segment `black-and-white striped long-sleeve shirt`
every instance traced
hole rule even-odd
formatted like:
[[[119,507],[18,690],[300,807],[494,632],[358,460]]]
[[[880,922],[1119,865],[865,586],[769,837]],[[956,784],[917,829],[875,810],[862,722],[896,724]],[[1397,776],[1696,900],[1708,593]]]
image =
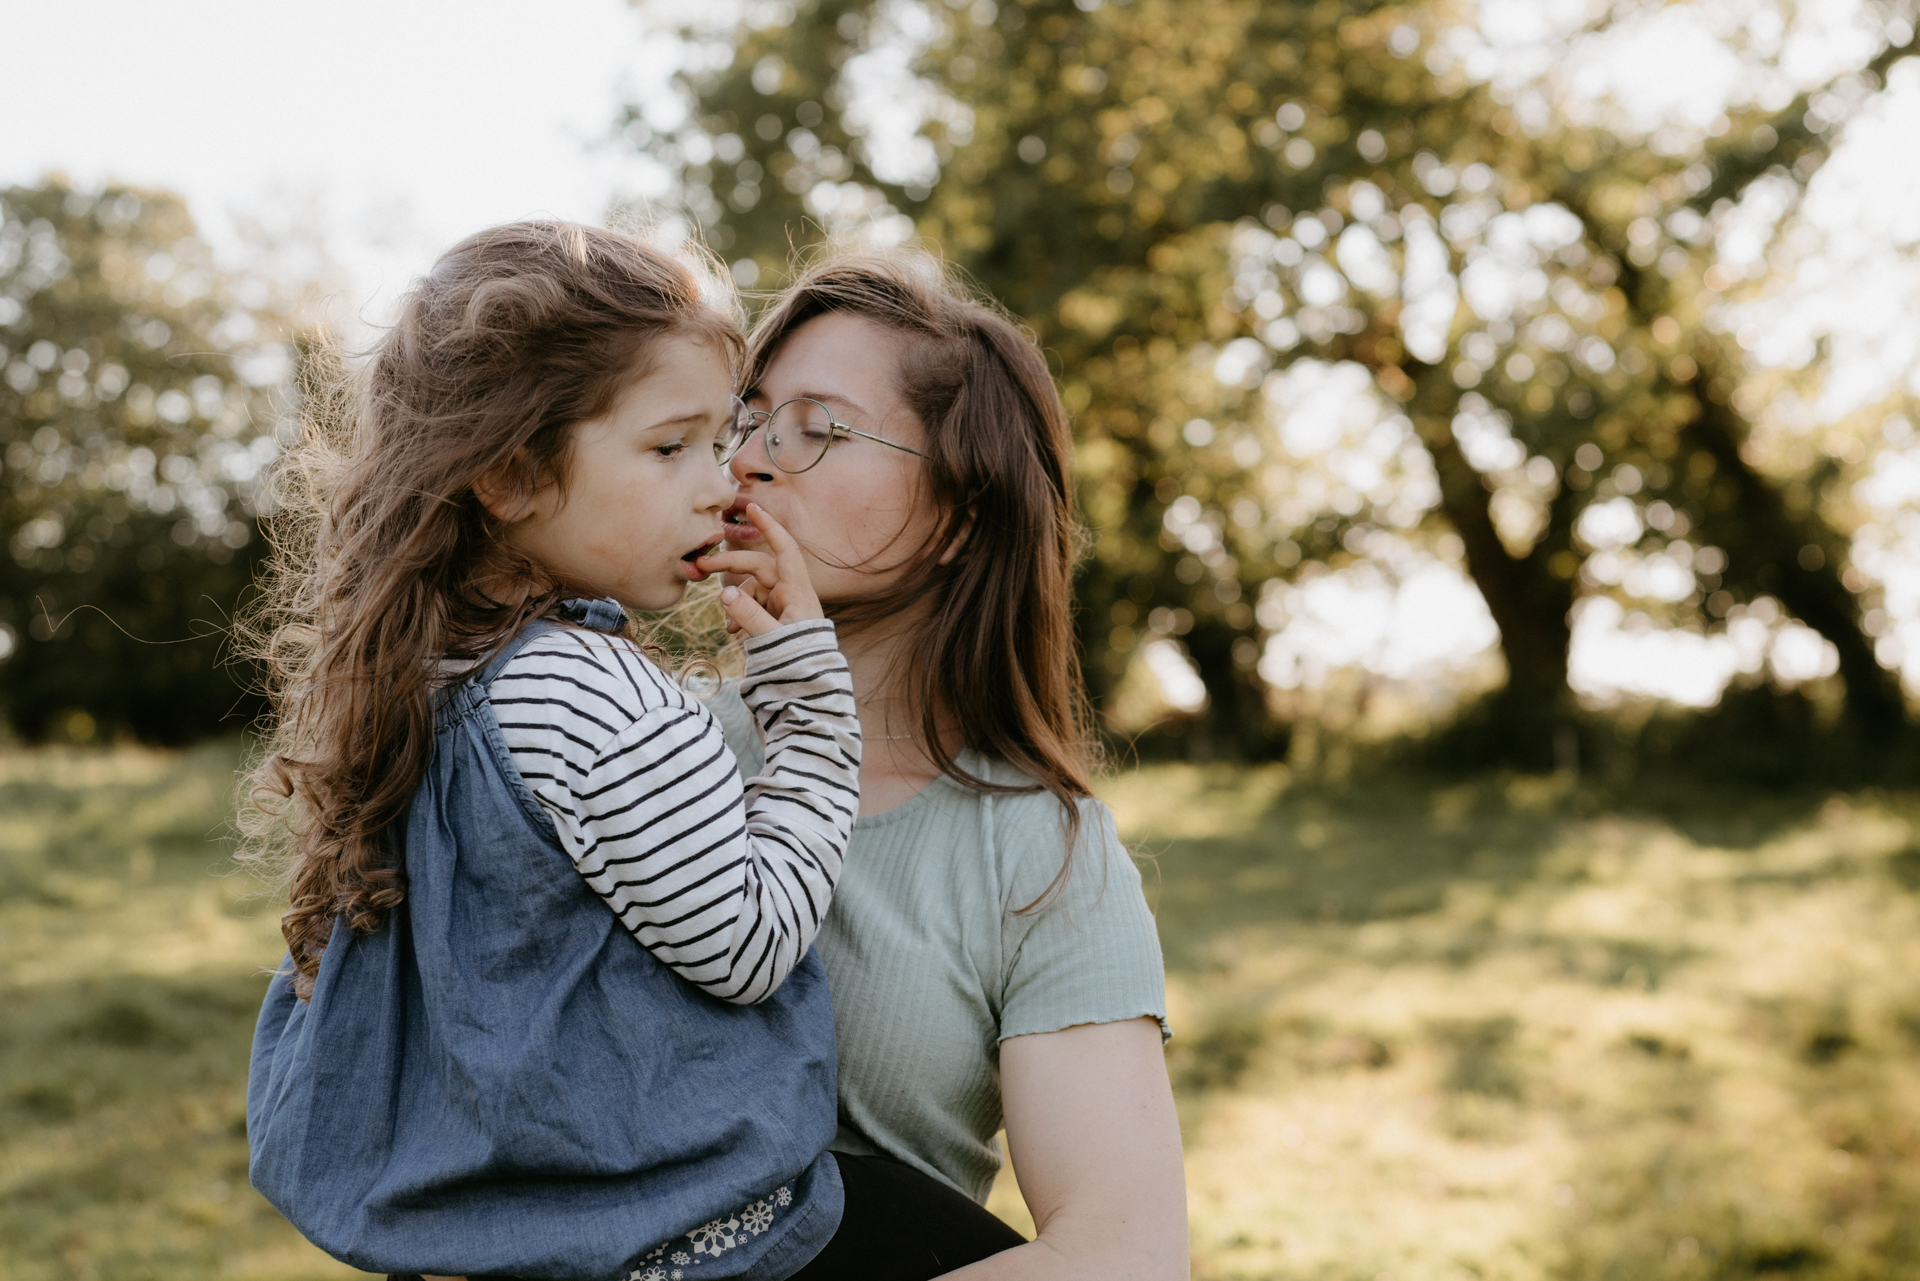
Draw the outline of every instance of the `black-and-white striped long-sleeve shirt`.
[[[714,715],[624,638],[577,628],[551,632],[527,644],[495,677],[489,696],[513,762],[554,823],[577,869],[644,947],[679,974],[716,997],[744,1005],[762,1001],[778,987],[811,945],[828,907],[857,811],[861,742],[849,671],[831,622],[819,618],[786,625],[745,642],[746,674],[739,687],[766,738],[764,772],[744,783]]]

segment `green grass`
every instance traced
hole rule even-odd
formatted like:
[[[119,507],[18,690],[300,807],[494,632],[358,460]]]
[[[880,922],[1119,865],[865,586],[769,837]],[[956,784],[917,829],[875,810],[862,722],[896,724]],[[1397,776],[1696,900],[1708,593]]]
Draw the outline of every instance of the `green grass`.
[[[1564,779],[1512,777],[1443,782],[1403,776],[1335,789],[1293,784],[1279,766],[1261,772],[1162,767],[1109,789],[1125,833],[1156,860],[1148,875],[1167,952],[1176,1038],[1169,1050],[1186,1132],[1196,1277],[1233,1278],[1884,1278],[1920,1276],[1920,846],[1920,795],[1702,791],[1664,783],[1623,805]]]
[[[0,752],[0,1276],[10,1281],[343,1277],[361,1275],[312,1250],[247,1184],[243,1087],[251,1028],[266,982],[260,970],[279,959],[276,914],[251,882],[229,873],[224,835],[238,749],[228,744],[177,755],[143,750]]]
[[[1920,1275],[1920,873],[1920,794],[1688,790],[1676,781],[1623,802],[1565,779],[1497,777],[1442,782],[1404,774],[1329,787],[1296,782],[1283,770],[1159,766],[1115,781],[1106,791],[1145,864],[1167,954],[1176,1038],[1169,1050],[1186,1136],[1197,1278],[1431,1279],[1900,1278]],[[273,907],[226,869],[223,839],[236,747],[194,751],[0,752],[0,1279],[316,1278],[358,1276],[312,1250],[246,1186],[243,1093],[250,1023],[279,945]],[[993,1204],[1022,1219],[1010,1179]]]

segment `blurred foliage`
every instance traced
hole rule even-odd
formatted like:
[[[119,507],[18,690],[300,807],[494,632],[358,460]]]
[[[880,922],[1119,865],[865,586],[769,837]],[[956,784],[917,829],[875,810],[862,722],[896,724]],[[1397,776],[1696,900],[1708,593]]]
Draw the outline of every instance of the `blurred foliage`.
[[[228,279],[177,197],[119,187],[84,192],[55,177],[37,187],[0,189],[0,527],[8,543],[0,557],[0,717],[28,739],[86,739],[125,732],[156,742],[179,742],[247,724],[262,707],[222,664],[221,634],[263,551],[251,502],[256,474],[274,455],[272,390],[284,377],[286,359],[265,286]]]
[[[1861,624],[1873,586],[1849,567],[1847,534],[1829,518],[1842,469],[1826,454],[1776,464],[1752,446],[1763,390],[1719,314],[1783,262],[1785,214],[1914,37],[1909,0],[1867,5],[1872,60],[1814,88],[1787,83],[1782,48],[1724,5],[1722,35],[1744,64],[1748,95],[1709,128],[1634,135],[1621,111],[1553,82],[1554,58],[1516,78],[1478,34],[1472,5],[1238,0],[950,0],[747,0],[734,27],[684,24],[686,120],[669,129],[630,108],[628,136],[677,178],[676,194],[745,283],[776,286],[796,246],[859,225],[883,231],[903,220],[1022,317],[1053,357],[1080,442],[1081,497],[1097,541],[1078,588],[1093,691],[1104,705],[1150,638],[1178,637],[1209,690],[1195,745],[1256,756],[1279,744],[1258,662],[1265,637],[1285,623],[1287,584],[1365,558],[1390,568],[1431,555],[1463,562],[1498,624],[1509,680],[1496,706],[1502,757],[1549,765],[1554,724],[1568,716],[1569,611],[1580,595],[1613,594],[1666,622],[1703,631],[1780,604],[1836,646],[1853,729],[1882,741],[1905,724],[1905,701]],[[1372,409],[1355,420],[1314,424],[1311,450],[1286,445],[1289,412],[1341,372]],[[1782,204],[1761,227],[1773,249],[1752,267],[1721,262],[1716,230],[1756,202]],[[1582,515],[1608,503],[1625,534],[1602,546],[1583,535]],[[1577,35],[1597,38],[1650,12],[1622,0]],[[1662,593],[1628,593],[1636,568],[1665,575]]]

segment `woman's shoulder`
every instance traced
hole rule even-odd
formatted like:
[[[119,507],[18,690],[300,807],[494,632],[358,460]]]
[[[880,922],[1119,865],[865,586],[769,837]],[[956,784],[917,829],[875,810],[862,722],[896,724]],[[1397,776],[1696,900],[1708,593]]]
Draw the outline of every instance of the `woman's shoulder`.
[[[1133,867],[1126,848],[1118,836],[1110,809],[1096,797],[1077,797],[1072,803],[1079,822],[1070,824],[1068,806],[1029,774],[1006,760],[968,751],[959,764],[975,777],[998,788],[1020,788],[1016,791],[988,791],[959,787],[982,809],[988,811],[995,852],[1002,865],[1005,881],[1015,898],[1038,884],[1028,898],[1037,897],[1054,879],[1067,860],[1069,833],[1074,826],[1071,878],[1085,870],[1104,882],[1112,866]]]
[[[1050,815],[1064,821],[1066,807],[1058,796],[1047,789],[1041,781],[1015,764],[995,755],[969,749],[963,753],[958,763],[964,771],[996,788],[1020,789],[1011,791],[975,792],[981,796],[992,796],[1001,822],[1031,827],[1043,816]],[[1074,800],[1083,824],[1102,822],[1111,827],[1111,811],[1098,797],[1086,796]]]
[[[1164,975],[1157,930],[1138,867],[1119,835],[1110,809],[1096,797],[1077,798],[1078,828],[1069,853],[1066,807],[1048,791],[993,796],[995,837],[1007,893],[1001,926],[1007,960],[998,1029],[1001,1038],[1149,1016],[1165,1021]],[[1001,762],[993,781],[1026,776]]]

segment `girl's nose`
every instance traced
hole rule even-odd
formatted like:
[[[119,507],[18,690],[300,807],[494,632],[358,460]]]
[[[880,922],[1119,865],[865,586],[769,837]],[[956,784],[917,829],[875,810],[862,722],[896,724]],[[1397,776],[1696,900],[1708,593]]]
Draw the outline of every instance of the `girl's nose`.
[[[704,510],[717,510],[731,505],[736,494],[738,486],[730,467],[721,466],[715,468],[699,493],[700,508]]]

